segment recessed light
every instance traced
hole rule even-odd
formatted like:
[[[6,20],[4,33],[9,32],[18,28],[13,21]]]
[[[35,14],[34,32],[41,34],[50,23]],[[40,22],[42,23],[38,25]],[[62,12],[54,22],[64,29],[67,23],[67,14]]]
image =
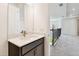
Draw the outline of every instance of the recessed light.
[[[73,8],[71,9],[74,11],[77,9]]]

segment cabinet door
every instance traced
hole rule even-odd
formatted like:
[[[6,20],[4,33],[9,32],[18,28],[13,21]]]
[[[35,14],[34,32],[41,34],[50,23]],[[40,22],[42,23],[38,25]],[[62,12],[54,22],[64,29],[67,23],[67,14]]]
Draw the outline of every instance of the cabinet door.
[[[44,56],[44,45],[42,44],[38,46],[35,50],[35,55],[38,56]]]
[[[23,56],[34,56],[35,54],[35,49],[32,50]]]

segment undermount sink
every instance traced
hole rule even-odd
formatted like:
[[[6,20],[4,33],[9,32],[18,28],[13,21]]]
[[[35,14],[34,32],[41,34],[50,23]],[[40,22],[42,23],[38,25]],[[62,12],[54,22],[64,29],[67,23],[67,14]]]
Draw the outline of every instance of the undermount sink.
[[[21,36],[18,38],[23,40],[24,39],[30,39],[38,37],[38,35],[34,34],[26,34],[25,38],[24,36]]]

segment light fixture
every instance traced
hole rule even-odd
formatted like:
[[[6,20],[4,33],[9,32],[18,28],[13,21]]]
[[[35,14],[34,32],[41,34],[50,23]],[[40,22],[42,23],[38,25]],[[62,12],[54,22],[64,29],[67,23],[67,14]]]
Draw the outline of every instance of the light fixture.
[[[60,7],[63,6],[63,3],[60,3],[59,5]]]
[[[77,9],[73,8],[72,7],[72,11],[75,11]]]

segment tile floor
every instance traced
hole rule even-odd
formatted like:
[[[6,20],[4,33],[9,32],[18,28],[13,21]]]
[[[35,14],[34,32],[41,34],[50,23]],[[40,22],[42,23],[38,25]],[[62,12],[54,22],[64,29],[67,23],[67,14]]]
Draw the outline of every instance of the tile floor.
[[[77,36],[63,35],[61,35],[61,36],[57,41],[55,45],[56,46],[50,46],[50,55],[53,56],[79,56],[79,37]]]

